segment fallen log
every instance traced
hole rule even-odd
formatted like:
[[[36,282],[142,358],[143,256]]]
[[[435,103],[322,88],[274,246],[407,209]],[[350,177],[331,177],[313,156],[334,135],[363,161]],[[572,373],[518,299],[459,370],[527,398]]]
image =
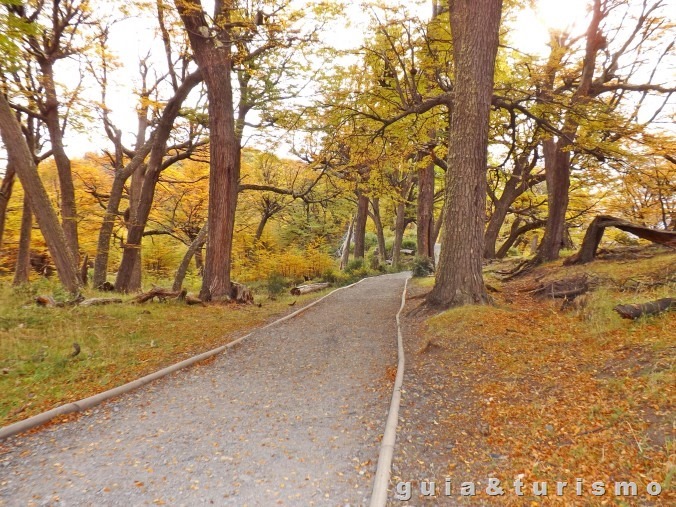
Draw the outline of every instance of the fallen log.
[[[79,306],[99,306],[111,304],[119,304],[124,302],[121,298],[90,298],[84,300],[79,303]]]
[[[330,283],[316,283],[314,284],[310,284],[302,285],[292,288],[290,292],[293,295],[298,296],[304,294],[310,293],[325,289],[325,288],[329,287]]]
[[[188,295],[187,294],[185,298],[185,303],[188,305],[198,305],[205,306],[205,303],[200,299],[193,296]]]
[[[35,298],[35,301],[38,306],[51,307],[64,306],[63,303],[60,304],[56,302],[52,296],[46,295],[40,295]]]
[[[231,282],[230,299],[238,303],[247,304],[254,304],[254,299],[253,294],[249,288],[242,284],[235,282]]]
[[[554,298],[564,298],[571,300],[589,291],[591,287],[590,279],[586,275],[582,275],[554,281],[542,284],[538,287],[530,292],[537,295]]]
[[[622,219],[607,215],[599,215],[592,221],[587,230],[580,250],[575,254],[564,261],[563,265],[571,265],[588,263],[594,260],[598,246],[607,227],[614,227],[652,242],[674,248],[676,248],[676,231],[658,230],[635,224]]]
[[[645,315],[653,315],[676,309],[676,298],[664,298],[655,301],[641,304],[618,305],[614,307],[614,311],[618,313],[622,318],[634,320]]]
[[[155,287],[147,292],[138,295],[131,301],[134,303],[141,304],[151,300],[156,297],[162,301],[166,300],[168,298],[176,298],[180,295],[180,291],[173,291],[159,287]]]

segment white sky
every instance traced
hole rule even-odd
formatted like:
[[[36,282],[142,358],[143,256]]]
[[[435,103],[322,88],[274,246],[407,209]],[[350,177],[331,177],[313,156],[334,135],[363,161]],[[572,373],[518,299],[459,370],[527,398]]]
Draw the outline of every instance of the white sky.
[[[158,69],[165,68],[165,61],[162,43],[156,35],[156,25],[150,12],[142,18],[130,19],[117,23],[111,33],[111,45],[124,65],[112,76],[109,94],[109,106],[112,110],[112,118],[126,135],[127,144],[131,144],[136,127],[134,87],[138,85],[138,60],[150,51],[157,55]],[[584,29],[588,0],[538,0],[536,10],[526,10],[520,15],[511,40],[515,47],[530,54],[545,56],[548,52],[548,32],[550,28],[560,29],[567,28],[574,33]],[[325,40],[338,49],[358,48],[362,43],[366,27],[369,21],[369,13],[360,3],[348,1],[347,14],[324,35]],[[67,149],[71,157],[78,157],[89,151],[99,151],[110,146],[109,141],[104,137],[99,123],[95,123],[87,135],[68,131],[66,139]],[[408,7],[423,20],[431,15],[431,1],[423,0],[418,2],[407,2]],[[98,100],[100,92],[95,86],[86,92],[94,100]],[[394,0],[388,0],[392,4],[401,3]],[[66,82],[62,73],[58,78]]]

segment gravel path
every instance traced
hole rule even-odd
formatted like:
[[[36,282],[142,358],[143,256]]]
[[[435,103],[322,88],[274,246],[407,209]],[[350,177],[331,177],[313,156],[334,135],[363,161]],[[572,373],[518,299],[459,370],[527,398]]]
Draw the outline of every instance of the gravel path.
[[[296,318],[253,335],[211,363],[184,370],[85,413],[75,421],[50,427],[33,435],[15,437],[4,443],[0,461],[0,505],[125,505],[303,505],[362,505],[368,502],[393,381],[388,375],[388,367],[396,367],[396,316],[406,274],[376,277],[337,293]]]

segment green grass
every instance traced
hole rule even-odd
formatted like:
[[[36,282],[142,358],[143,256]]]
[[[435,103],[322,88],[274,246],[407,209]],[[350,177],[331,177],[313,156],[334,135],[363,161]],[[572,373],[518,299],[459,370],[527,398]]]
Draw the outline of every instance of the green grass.
[[[190,306],[174,301],[148,303],[141,305],[127,303],[95,307],[42,308],[34,303],[35,294],[53,294],[57,300],[66,300],[69,296],[60,292],[58,287],[42,280],[27,287],[11,288],[6,282],[0,282],[0,411],[0,427],[67,402],[83,398],[117,386],[197,354],[227,343],[277,316],[297,308],[331,290],[296,297],[281,293],[274,301],[268,300],[266,291],[255,298],[258,305],[217,304],[206,306]],[[80,345],[82,351],[75,357],[71,357],[74,341]],[[87,296],[105,296],[89,290]],[[294,308],[288,307],[295,300]]]

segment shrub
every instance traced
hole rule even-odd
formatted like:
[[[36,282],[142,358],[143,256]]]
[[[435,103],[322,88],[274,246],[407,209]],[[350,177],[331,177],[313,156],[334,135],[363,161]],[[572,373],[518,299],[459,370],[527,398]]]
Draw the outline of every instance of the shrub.
[[[351,274],[362,269],[364,266],[364,259],[362,258],[357,258],[359,259],[354,259],[348,262],[348,264],[345,269],[346,272]]]
[[[288,282],[281,274],[277,273],[273,273],[268,276],[267,283],[267,289],[269,297],[273,298],[280,295],[288,286]]]
[[[417,241],[414,239],[409,238],[405,238],[402,240],[402,244],[401,248],[403,249],[407,249],[416,251],[417,247]]]
[[[428,257],[424,256],[415,257],[412,263],[411,270],[414,277],[425,277],[433,274],[434,270],[434,264],[432,259]]]

